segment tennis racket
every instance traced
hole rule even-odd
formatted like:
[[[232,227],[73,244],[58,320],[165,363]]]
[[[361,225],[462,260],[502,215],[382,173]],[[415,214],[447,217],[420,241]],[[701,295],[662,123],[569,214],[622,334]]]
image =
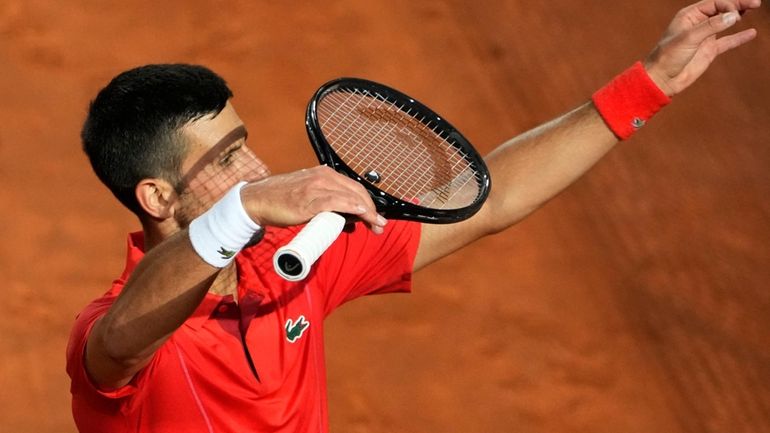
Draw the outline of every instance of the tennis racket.
[[[428,223],[453,223],[467,219],[478,211],[487,197],[490,189],[490,179],[487,167],[475,149],[452,125],[418,101],[392,88],[367,80],[352,78],[340,78],[324,84],[314,95],[307,106],[306,129],[319,162],[361,183],[371,195],[378,212],[387,218],[410,220]],[[310,220],[290,243],[278,249],[274,255],[273,262],[276,272],[288,281],[299,281],[307,276],[312,265],[341,233],[345,223],[344,216],[331,212],[322,212]]]

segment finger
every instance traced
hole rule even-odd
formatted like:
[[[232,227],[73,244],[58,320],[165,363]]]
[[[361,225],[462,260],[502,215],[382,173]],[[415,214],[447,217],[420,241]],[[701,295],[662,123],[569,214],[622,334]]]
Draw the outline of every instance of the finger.
[[[337,190],[326,190],[316,192],[314,197],[306,204],[305,211],[310,215],[315,215],[321,212],[327,211],[348,214],[357,216],[365,214],[367,211],[365,207],[361,202],[357,196],[350,194],[345,191]]]
[[[326,166],[319,166],[308,170],[310,175],[319,176],[324,187],[330,189],[337,189],[335,193],[342,197],[357,197],[357,202],[358,206],[355,210],[345,211],[334,209],[321,209],[348,213],[356,216],[365,222],[376,233],[382,233],[383,227],[387,224],[387,220],[378,214],[376,207],[368,191],[358,182]],[[348,194],[353,194],[353,196],[348,196]]]
[[[705,71],[714,60],[718,56],[728,51],[738,47],[752,40],[756,37],[757,33],[755,29],[748,29],[741,32],[715,39],[710,40],[699,47],[698,52],[691,62],[690,76],[695,78]]]
[[[360,213],[356,214],[357,217],[369,226],[369,228],[378,233],[382,230],[387,223],[387,220],[378,213],[376,208],[372,201],[371,197],[367,193],[365,196],[366,202],[371,203],[371,207],[367,206],[366,210]]]
[[[335,185],[340,188],[349,190],[359,195],[365,203],[371,204],[372,210],[374,209],[374,205],[366,189],[358,182],[326,166],[320,166],[312,170],[318,170],[318,175],[324,177],[324,182],[328,185]]]
[[[376,233],[381,233],[388,221],[377,213],[371,200],[367,193],[363,200],[362,197],[348,190],[338,190],[329,190],[321,192],[308,204],[307,209],[310,214],[314,215],[324,211],[331,211],[353,215],[365,222]]]
[[[705,72],[717,56],[723,53],[739,46],[753,39],[756,35],[755,29],[750,29],[735,34],[723,37],[717,40],[711,40],[699,48],[698,52],[691,61],[688,67],[688,74],[682,78],[678,86],[687,87]]]
[[[740,15],[736,12],[728,12],[726,13],[718,14],[699,24],[687,31],[685,38],[688,43],[696,46],[699,45],[708,38],[728,29],[736,23],[740,19]]]
[[[309,186],[322,191],[339,189],[338,190],[351,192],[361,197],[363,206],[368,210],[374,206],[370,199],[363,189],[361,185],[345,176],[326,166],[318,166],[310,169],[302,170],[303,174],[309,177]]]
[[[757,8],[761,6],[761,0],[706,0],[693,5],[693,8],[697,10],[701,13],[709,17],[725,12],[736,11],[744,11]]]
[[[754,39],[758,33],[754,28],[746,30],[737,33],[719,38],[716,42],[716,51],[717,55],[733,49],[742,45]]]
[[[364,186],[360,183],[344,175],[339,174],[339,181],[341,186],[360,196],[362,200],[371,205],[371,209],[375,211],[375,206],[372,200],[370,195]]]
[[[340,186],[355,194],[359,197],[367,211],[357,214],[361,219],[367,222],[372,226],[384,226],[387,222],[387,220],[380,216],[377,212],[376,206],[373,201],[371,196],[364,186],[357,182],[341,174],[335,172],[336,180]]]

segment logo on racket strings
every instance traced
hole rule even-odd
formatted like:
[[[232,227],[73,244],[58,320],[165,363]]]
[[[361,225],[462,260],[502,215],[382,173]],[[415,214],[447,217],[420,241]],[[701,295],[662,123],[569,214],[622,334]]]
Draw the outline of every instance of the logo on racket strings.
[[[286,335],[287,340],[291,343],[296,342],[304,333],[309,327],[310,323],[305,319],[304,315],[300,315],[295,323],[292,319],[288,319],[285,325]]]

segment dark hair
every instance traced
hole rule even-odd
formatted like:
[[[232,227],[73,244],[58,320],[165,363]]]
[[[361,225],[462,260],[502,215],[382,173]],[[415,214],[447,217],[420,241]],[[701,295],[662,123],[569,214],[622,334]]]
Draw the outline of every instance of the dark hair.
[[[95,173],[120,202],[139,216],[143,214],[134,194],[135,187],[144,178],[163,178],[178,187],[181,177],[181,164],[188,148],[178,129],[190,121],[212,114],[218,114],[225,106],[232,93],[223,79],[212,71],[202,66],[181,64],[158,64],[139,67],[121,73],[102,89],[91,103],[81,134],[83,149],[88,156]]]

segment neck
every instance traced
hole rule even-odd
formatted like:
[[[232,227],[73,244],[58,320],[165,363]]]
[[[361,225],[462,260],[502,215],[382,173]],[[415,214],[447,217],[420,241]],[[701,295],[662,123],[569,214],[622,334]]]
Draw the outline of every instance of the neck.
[[[223,269],[218,273],[217,277],[209,288],[209,292],[215,294],[223,296],[232,295],[234,300],[237,302],[238,298],[237,281],[237,269],[234,262],[233,262]]]
[[[176,222],[171,218],[160,221],[151,219],[147,217],[139,218],[144,235],[145,254],[151,250],[165,240],[182,230]]]
[[[145,226],[143,226],[144,239],[144,243],[145,253],[149,252],[153,248],[160,244],[164,240],[167,238],[155,230],[149,229]]]

